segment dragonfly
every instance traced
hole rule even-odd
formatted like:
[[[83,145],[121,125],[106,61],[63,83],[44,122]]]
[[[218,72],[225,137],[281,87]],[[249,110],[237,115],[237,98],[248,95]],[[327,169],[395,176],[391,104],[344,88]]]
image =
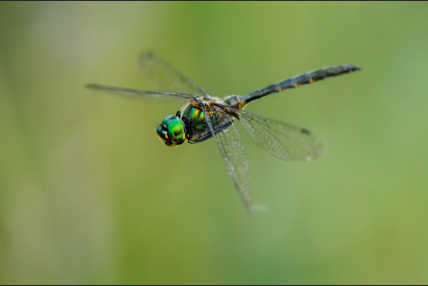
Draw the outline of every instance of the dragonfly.
[[[157,134],[165,145],[172,147],[188,142],[194,144],[213,138],[226,166],[227,171],[231,178],[235,188],[246,208],[249,212],[253,212],[256,208],[252,201],[249,190],[249,170],[246,149],[241,139],[241,134],[237,126],[237,121],[241,124],[251,138],[256,144],[276,158],[286,161],[310,161],[320,156],[322,151],[322,144],[314,134],[307,129],[277,120],[267,118],[259,114],[251,112],[246,109],[248,104],[271,94],[277,93],[332,77],[360,70],[358,66],[345,64],[325,67],[291,77],[284,80],[243,95],[231,95],[221,98],[210,95],[207,91],[169,63],[148,50],[140,55],[140,64],[148,79],[160,86],[162,90],[151,90],[127,88],[94,83],[90,83],[85,86],[94,90],[147,99],[153,99],[157,101],[175,99],[180,99],[188,101],[174,114],[166,115],[156,129]]]

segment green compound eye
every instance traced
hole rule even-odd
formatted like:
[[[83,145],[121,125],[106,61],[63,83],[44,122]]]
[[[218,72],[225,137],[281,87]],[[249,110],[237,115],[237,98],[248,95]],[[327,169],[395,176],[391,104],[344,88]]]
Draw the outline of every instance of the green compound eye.
[[[184,125],[180,118],[176,116],[172,115],[167,115],[164,119],[161,124],[157,128],[157,133],[165,143],[165,144],[169,146],[173,146],[178,145],[184,143],[185,139],[185,132]]]
[[[172,142],[173,140],[174,144],[181,144],[183,143],[185,138],[184,127],[183,122],[179,119],[175,117],[175,118],[170,119],[168,122],[168,130],[172,137]]]

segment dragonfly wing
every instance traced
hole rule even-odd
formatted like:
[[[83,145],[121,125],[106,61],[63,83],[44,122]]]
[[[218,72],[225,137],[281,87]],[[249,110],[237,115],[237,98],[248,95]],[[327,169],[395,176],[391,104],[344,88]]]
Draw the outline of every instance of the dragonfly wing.
[[[147,79],[154,83],[158,89],[165,90],[176,90],[182,92],[194,94],[203,95],[208,94],[205,90],[181,72],[164,60],[158,57],[151,51],[148,51],[141,54],[140,59],[140,64],[145,75]]]
[[[282,160],[303,160],[308,161],[317,158],[321,153],[322,149],[322,145],[320,142],[309,130],[279,121],[266,118],[257,114],[252,113],[243,109],[241,112],[241,122],[253,141],[258,145],[274,156]]]
[[[215,131],[214,124],[215,116],[211,114],[211,116],[205,109],[205,113],[209,116],[205,116],[207,124],[214,138],[219,151],[225,162],[227,170],[233,181],[235,188],[248,211],[252,212],[253,210],[252,202],[248,191],[249,187],[248,162],[247,155],[243,144],[241,143],[240,134],[238,130],[234,124],[231,124],[228,128],[221,131]],[[218,107],[216,112],[223,112]],[[229,120],[233,121],[232,116]]]
[[[118,95],[125,95],[131,97],[136,97],[144,99],[167,100],[175,99],[180,98],[189,100],[196,97],[197,95],[183,93],[164,91],[160,91],[142,90],[127,88],[110,86],[99,84],[94,83],[86,84],[86,87],[95,90],[107,92]]]

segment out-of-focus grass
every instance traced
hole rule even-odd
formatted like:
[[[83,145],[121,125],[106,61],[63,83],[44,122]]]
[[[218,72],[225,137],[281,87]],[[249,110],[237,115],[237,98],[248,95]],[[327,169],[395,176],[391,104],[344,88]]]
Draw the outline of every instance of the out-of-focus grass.
[[[426,3],[325,3],[216,3],[5,3],[0,7],[0,124],[2,135],[0,153],[0,281],[5,283],[426,283],[428,254],[425,203],[428,199],[426,177],[426,85],[428,8]],[[242,94],[293,75],[323,66],[346,63],[363,66],[363,71],[271,96],[251,105],[249,109],[265,116],[307,127],[320,137],[325,147],[322,157],[310,163],[280,162],[246,140],[249,152],[252,195],[257,203],[269,205],[269,212],[249,216],[240,202],[213,142],[167,148],[156,138],[155,127],[166,114],[175,112],[181,103],[149,103],[108,96],[83,89],[85,82],[96,82],[140,88],[151,86],[138,70],[138,55],[144,49],[151,49],[171,62],[215,95]]]

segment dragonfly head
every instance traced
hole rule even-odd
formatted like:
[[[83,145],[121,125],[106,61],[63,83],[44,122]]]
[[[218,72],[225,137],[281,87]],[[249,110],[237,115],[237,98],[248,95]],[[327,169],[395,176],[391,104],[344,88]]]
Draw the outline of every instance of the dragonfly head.
[[[185,131],[183,122],[178,115],[167,115],[163,120],[157,128],[157,133],[164,143],[168,146],[175,147],[173,146],[179,145],[185,142]]]

